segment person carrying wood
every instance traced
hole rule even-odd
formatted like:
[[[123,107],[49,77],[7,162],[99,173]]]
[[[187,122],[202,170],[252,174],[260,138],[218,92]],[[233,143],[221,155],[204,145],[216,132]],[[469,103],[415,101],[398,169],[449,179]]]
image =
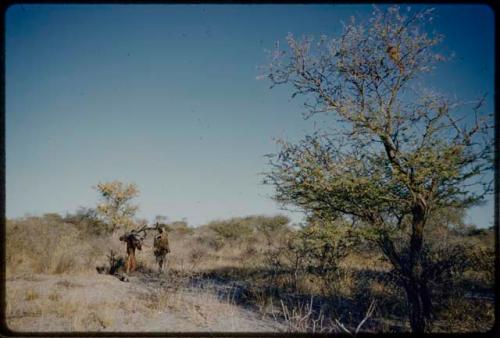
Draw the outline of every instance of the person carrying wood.
[[[131,272],[135,271],[137,266],[135,254],[136,249],[141,250],[142,248],[142,242],[146,235],[147,226],[144,226],[140,229],[134,229],[126,233],[119,238],[120,241],[126,242],[127,248],[126,246],[127,258],[125,265],[127,275]],[[140,232],[144,235],[139,236]]]

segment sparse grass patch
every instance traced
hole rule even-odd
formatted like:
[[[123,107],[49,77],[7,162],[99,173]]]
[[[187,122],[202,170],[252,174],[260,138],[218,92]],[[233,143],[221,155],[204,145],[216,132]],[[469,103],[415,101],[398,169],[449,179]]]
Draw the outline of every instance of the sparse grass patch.
[[[28,289],[26,292],[24,299],[27,301],[32,301],[39,298],[40,297],[38,293],[34,290],[32,289]]]
[[[72,322],[72,328],[76,331],[100,331],[108,328],[115,322],[107,309],[104,308],[100,310],[87,309],[80,311],[73,317]]]
[[[209,326],[214,324],[218,319],[223,318],[223,320],[231,320],[234,316],[235,311],[234,306],[229,296],[228,299],[221,299],[211,292],[207,292],[207,289],[196,289],[189,292],[181,293],[181,311],[194,323],[201,326]]]
[[[492,329],[495,321],[494,304],[491,302],[483,300],[465,299],[453,299],[453,303],[448,307],[446,311],[441,312],[436,331],[443,332],[447,332],[460,333],[473,331],[480,332],[485,332]]]
[[[52,308],[54,313],[59,317],[68,319],[75,315],[78,311],[83,309],[85,308],[84,304],[79,304],[75,302],[65,301],[57,301],[57,305],[54,305],[50,308]]]
[[[57,302],[61,300],[61,295],[55,292],[54,292],[50,294],[49,293],[48,299],[52,301]]]
[[[175,292],[170,292],[162,288],[158,288],[149,294],[147,299],[144,305],[153,312],[157,312],[165,310],[167,307],[170,308],[176,307],[175,306],[178,296]]]
[[[68,288],[81,287],[82,285],[71,282],[66,279],[64,279],[55,283],[56,286],[60,286],[66,288]]]

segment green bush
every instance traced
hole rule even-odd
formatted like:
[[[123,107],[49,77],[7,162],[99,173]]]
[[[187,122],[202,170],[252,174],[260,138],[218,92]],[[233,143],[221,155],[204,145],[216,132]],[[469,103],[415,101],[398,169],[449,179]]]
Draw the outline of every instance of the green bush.
[[[286,237],[285,245],[268,252],[269,261],[268,262],[274,270],[285,270],[289,271],[290,277],[290,282],[293,289],[298,290],[302,280],[309,279],[319,280],[323,282],[323,288],[328,293],[333,292],[336,287],[336,283],[339,279],[341,272],[339,268],[339,262],[351,252],[351,248],[358,242],[357,237],[350,228],[346,226],[341,222],[323,222],[315,221],[308,224],[297,231],[290,231]]]
[[[184,221],[175,221],[168,224],[166,224],[167,230],[168,231],[174,233],[174,234],[179,236],[190,235],[194,233],[194,229],[188,226],[188,223]]]
[[[263,234],[265,238],[268,245],[271,245],[275,240],[278,237],[289,231],[288,224],[289,226],[290,220],[287,216],[278,215],[273,217],[266,217],[262,216],[256,219],[256,228],[259,233]]]
[[[233,218],[228,220],[222,221],[214,221],[208,224],[208,227],[217,237],[225,242],[236,242],[241,241],[249,237],[254,231],[252,225],[240,218]]]

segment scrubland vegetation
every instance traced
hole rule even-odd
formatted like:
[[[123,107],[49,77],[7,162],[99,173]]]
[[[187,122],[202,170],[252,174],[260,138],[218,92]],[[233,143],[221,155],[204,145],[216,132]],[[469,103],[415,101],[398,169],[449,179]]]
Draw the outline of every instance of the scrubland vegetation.
[[[285,216],[253,216],[214,221],[195,229],[182,221],[167,223],[172,251],[168,256],[167,271],[159,276],[152,251],[152,238],[146,239],[142,250],[137,253],[139,269],[131,275],[130,283],[124,283],[113,277],[97,274],[96,267],[109,264],[108,257],[111,249],[124,259],[125,249],[113,233],[103,232],[99,218],[89,208],[67,215],[47,214],[41,217],[27,217],[7,221],[6,255],[7,281],[7,324],[14,330],[29,331],[19,318],[35,319],[46,324],[37,326],[39,330],[60,331],[72,330],[81,331],[109,330],[128,331],[172,330],[211,331],[262,331],[353,332],[366,316],[360,331],[377,332],[409,331],[404,293],[393,279],[390,265],[371,243],[362,239],[351,228],[341,224],[326,224],[312,220],[302,226],[292,226]],[[493,282],[494,268],[494,243],[493,230],[464,225],[459,217],[454,221],[443,222],[447,216],[443,215],[427,229],[429,234],[426,244],[429,278],[435,306],[433,332],[461,332],[490,330],[494,320]],[[149,327],[124,325],[121,310],[138,312],[146,318],[163,311],[182,314],[192,326],[181,324],[165,327],[158,324]],[[118,290],[127,295],[132,284],[140,291],[140,296],[118,299],[111,295]],[[86,283],[92,298],[68,298],[71,290],[83,290]],[[243,325],[236,309],[243,309],[257,316]],[[233,319],[233,326],[217,326],[218,316]],[[51,287],[45,286],[47,278],[53,278]],[[266,324],[259,328],[256,320],[263,320]],[[372,311],[366,317],[370,304]]]
[[[184,221],[166,222],[171,248],[165,273],[158,275],[150,236],[145,240],[142,251],[137,251],[138,268],[125,283],[112,276],[96,273],[123,267],[125,247],[118,239],[121,233],[148,223],[134,218],[138,206],[131,202],[139,193],[136,185],[117,182],[99,183],[96,187],[100,200],[97,206],[64,216],[50,214],[7,221],[7,324],[15,330],[48,330],[42,323],[55,322],[49,330],[180,331],[261,331],[349,333],[366,332],[475,332],[491,330],[494,322],[494,280],[495,244],[493,228],[483,230],[464,222],[467,209],[481,204],[492,191],[493,135],[493,116],[484,111],[485,97],[463,103],[422,87],[432,69],[449,58],[438,50],[442,35],[427,32],[434,10],[402,11],[395,5],[383,11],[375,7],[371,20],[359,25],[353,18],[344,28],[340,38],[296,38],[290,34],[283,49],[278,43],[263,76],[273,85],[289,85],[293,96],[305,97],[306,118],[326,112],[333,123],[296,143],[281,139],[279,153],[269,156],[269,168],[263,179],[275,189],[275,201],[302,211],[307,218],[303,224],[293,226],[285,216],[254,216],[217,220],[193,229]],[[74,291],[93,284],[89,294]]]
[[[430,28],[435,17],[433,7],[414,10],[395,5],[382,9],[375,7],[369,20],[358,21],[353,16],[337,37],[287,35],[285,46],[277,44],[262,75],[271,85],[288,87],[291,97],[301,97],[304,104],[304,118],[313,118],[321,114],[326,120],[317,130],[304,136],[300,141],[279,140],[280,152],[269,155],[269,168],[263,182],[274,186],[276,202],[301,210],[320,225],[322,239],[330,235],[329,226],[338,231],[347,223],[347,238],[364,239],[381,253],[391,273],[391,280],[378,279],[383,286],[396,285],[404,291],[405,302],[393,302],[395,312],[407,313],[412,333],[420,333],[439,330],[445,325],[438,320],[451,317],[448,312],[466,306],[469,314],[478,303],[466,303],[460,295],[469,287],[477,287],[469,278],[472,267],[484,266],[484,258],[493,253],[482,252],[469,236],[459,236],[443,224],[459,224],[454,216],[482,203],[493,191],[492,169],[494,156],[493,117],[486,105],[486,95],[469,101],[442,93],[430,75],[439,65],[452,57],[442,46],[444,36]],[[346,260],[353,243],[329,238],[328,245],[341,247],[340,255],[334,254],[335,259]],[[315,253],[317,248],[307,248],[302,252],[301,245],[291,245],[296,268],[302,260],[303,253]],[[471,320],[454,312],[458,320],[448,330],[459,330],[468,322],[483,322],[479,314]],[[327,270],[319,262],[319,275],[324,279],[328,271],[339,271],[334,265]],[[316,233],[308,233],[300,243],[315,242]],[[311,260],[326,259],[320,252]],[[492,309],[484,306],[484,314]],[[344,238],[338,232],[334,238]],[[300,278],[295,278],[297,290]]]

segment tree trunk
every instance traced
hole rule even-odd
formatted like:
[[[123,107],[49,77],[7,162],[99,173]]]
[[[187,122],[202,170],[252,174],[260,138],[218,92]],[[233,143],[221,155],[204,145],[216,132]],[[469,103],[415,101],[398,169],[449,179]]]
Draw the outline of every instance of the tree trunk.
[[[411,330],[415,333],[424,333],[430,329],[430,321],[431,305],[429,292],[426,286],[422,281],[410,280],[405,287],[405,289],[409,306],[409,315]]]
[[[296,293],[298,291],[299,275],[299,259],[297,256],[296,258],[294,270],[294,289]]]
[[[425,223],[426,209],[424,203],[417,203],[413,209],[412,231],[408,266],[405,287],[406,294],[410,309],[409,310],[410,323],[412,332],[419,333],[423,333],[429,329],[430,319],[432,310],[430,293],[427,286],[427,282],[423,276],[422,256],[423,238],[423,230]]]
[[[409,307],[409,317],[412,332],[419,333],[423,333],[430,330],[432,310],[431,295],[427,285],[427,281],[423,274],[422,258],[423,240],[423,230],[425,223],[427,210],[425,202],[420,199],[413,209],[412,230],[408,259],[405,259],[397,253],[394,244],[390,238],[382,233],[377,242],[382,251],[392,264],[401,279],[401,285],[405,290]]]

